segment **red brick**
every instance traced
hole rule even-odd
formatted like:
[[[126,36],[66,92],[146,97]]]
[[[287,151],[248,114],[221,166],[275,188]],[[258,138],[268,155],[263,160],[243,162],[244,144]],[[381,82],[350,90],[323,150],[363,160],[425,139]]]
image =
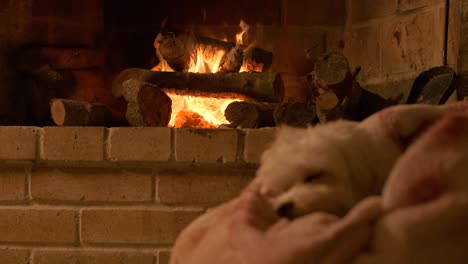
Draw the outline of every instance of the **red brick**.
[[[345,6],[346,8],[345,0],[314,1],[306,0],[298,1],[300,0],[293,1],[287,0],[283,0],[283,11],[285,15],[285,23],[288,25],[311,26],[337,25],[341,26],[345,24],[346,13]]]
[[[456,69],[458,66],[459,53],[460,49],[461,31],[462,22],[461,24],[460,0],[452,0],[450,7],[449,22],[450,28],[449,26],[448,45],[448,64]]]
[[[170,252],[168,251],[160,251],[158,254],[158,264],[169,264],[170,258]]]
[[[249,163],[260,163],[260,159],[263,152],[268,148],[275,138],[276,130],[275,128],[265,128],[261,129],[251,129],[245,130],[246,133],[245,137],[244,160]]]
[[[165,245],[173,243],[180,232],[192,221],[201,214],[200,212],[186,211],[165,211],[145,209],[119,209],[113,208],[111,209],[94,209],[84,210],[82,214],[82,240],[87,243],[139,244],[158,245],[164,244]]]
[[[70,210],[52,209],[34,209],[26,207],[18,208],[12,208],[2,207],[0,210],[0,224],[0,242],[11,243],[17,242],[30,243],[74,243],[76,240],[76,212]]]
[[[272,53],[274,54],[273,67],[277,72],[290,72],[303,75],[310,73],[313,69],[313,65],[315,60],[326,51],[326,31],[322,29],[303,27],[284,27],[280,28],[265,28],[265,35],[271,36]]]
[[[372,26],[353,28],[346,32],[345,33],[344,53],[348,58],[351,69],[355,69],[360,66],[362,69],[358,77],[362,83],[370,79],[375,79],[380,77],[380,49],[381,45],[380,40],[381,25],[377,24]]]
[[[96,67],[105,65],[105,57],[103,52],[95,49],[75,48],[58,48],[44,47],[37,50],[38,53],[47,59],[51,66],[55,69],[83,69]]]
[[[434,0],[398,0],[398,6],[401,11],[404,11],[419,8],[431,5]]]
[[[379,1],[371,0],[348,0],[350,9],[349,11],[349,15],[353,23],[360,22],[364,22],[372,19],[381,17],[388,16],[396,12],[398,8],[396,0],[377,0]]]
[[[413,15],[409,15],[404,17],[398,17],[389,23],[385,23],[382,27],[382,37],[381,41],[382,49],[382,73],[389,76],[396,73],[417,72],[427,69],[434,65],[434,54],[436,53],[434,41],[435,34],[434,30],[435,14],[432,12],[420,12]]]
[[[5,264],[30,264],[29,261],[29,257],[30,253],[28,250],[18,249],[17,249],[4,248],[0,249],[0,263]]]
[[[73,201],[88,202],[92,201],[107,202],[143,202],[152,200],[152,179],[151,172],[146,173],[135,171],[128,171],[109,169],[39,169],[32,172],[31,181],[31,188],[32,198],[36,200],[57,201]]]
[[[86,46],[91,47],[96,45],[97,39],[98,34],[97,33],[100,29],[96,27],[86,26],[80,24],[60,23],[56,23],[50,24],[50,29],[49,42],[48,44],[68,46]]]
[[[88,102],[95,103],[93,102],[101,103],[107,105],[112,108],[122,103],[113,96],[110,87],[111,79],[102,69],[96,68],[89,69],[75,70],[71,72],[75,81],[75,85],[72,94],[67,98],[69,99]]]
[[[18,201],[26,199],[26,185],[27,173],[26,169],[22,168],[16,169],[12,169],[2,168],[0,171],[0,201],[14,201],[18,200]]]
[[[48,21],[37,20],[33,21],[29,20],[23,18],[23,21],[14,21],[12,26],[9,27],[9,38],[11,42],[18,45],[25,44],[30,44],[45,45],[49,44],[49,25]],[[18,16],[16,19],[20,19]]]
[[[0,127],[0,142],[2,142],[2,146],[0,149],[0,160],[35,160],[36,158],[37,135],[40,131],[40,128],[30,127]]]
[[[42,144],[42,154],[41,158],[45,160],[56,161],[102,161],[104,158],[104,139],[105,129],[98,127],[45,127]]]
[[[190,205],[194,204],[209,205],[216,205],[227,201],[237,196],[244,187],[250,182],[254,175],[254,171],[246,171],[237,173],[205,173],[201,174],[189,172],[191,173],[168,174],[159,176],[158,180],[157,189],[158,196],[161,203],[170,204],[179,204]]]
[[[36,264],[61,264],[65,263],[88,264],[154,264],[154,254],[138,252],[129,252],[122,250],[117,251],[111,250],[107,251],[91,250],[39,250],[34,252],[33,263]]]
[[[108,158],[112,161],[166,161],[170,159],[171,145],[171,128],[162,128],[136,127],[134,128],[113,128],[109,129],[109,133],[107,145],[108,147]]]
[[[177,161],[184,162],[195,162],[224,163],[236,161],[237,148],[238,142],[238,133],[236,130],[228,129],[225,130],[221,129],[216,130],[202,129],[175,129],[175,157]]]
[[[445,5],[438,5],[442,7],[439,7],[436,11],[435,9],[435,14],[434,41],[434,65],[443,65],[444,63],[444,56],[445,34],[445,30],[446,12]]]
[[[281,0],[258,0],[254,1],[246,0],[228,1],[210,0],[188,1],[164,1],[140,0],[138,5],[130,5],[125,1],[114,1],[110,0],[105,2],[105,16],[106,24],[128,26],[129,24],[138,25],[150,25],[159,26],[161,19],[167,19],[168,26],[178,26],[190,24],[226,25],[238,25],[240,18],[245,20],[253,25],[258,24],[266,25],[275,24],[280,24]]]

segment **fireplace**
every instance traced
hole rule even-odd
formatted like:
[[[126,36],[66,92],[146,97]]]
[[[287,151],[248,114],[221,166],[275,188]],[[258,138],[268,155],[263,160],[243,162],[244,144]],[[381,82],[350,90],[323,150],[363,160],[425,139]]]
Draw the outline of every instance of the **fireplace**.
[[[126,69],[152,70],[160,62],[155,52],[154,40],[163,29],[183,30],[219,40],[235,41],[235,35],[242,31],[239,25],[242,20],[251,27],[245,37],[249,44],[273,53],[273,59],[269,71],[281,76],[283,88],[280,101],[302,104],[311,98],[307,77],[323,54],[336,52],[347,57],[351,73],[360,66],[361,72],[354,77],[367,94],[362,98],[369,113],[390,104],[406,102],[416,75],[434,66],[450,65],[462,79],[457,96],[465,96],[466,25],[468,5],[460,1],[444,1],[371,1],[361,0],[293,1],[280,0],[266,1],[183,1],[68,0],[16,0],[0,1],[1,57],[0,136],[3,147],[0,151],[0,234],[0,263],[7,263],[136,263],[167,264],[171,246],[179,232],[193,219],[208,209],[234,197],[253,177],[263,151],[274,138],[275,127],[248,129],[225,126],[213,129],[158,127],[129,127],[126,118],[127,101],[112,94],[112,82]],[[63,115],[56,116],[65,126],[59,127],[52,124],[50,101],[54,98],[84,102],[76,107],[81,123],[86,115],[86,126],[68,126]],[[61,114],[68,105],[62,101],[53,102],[51,107]],[[95,104],[104,105],[107,110],[90,110]],[[111,123],[101,123],[103,116]]]

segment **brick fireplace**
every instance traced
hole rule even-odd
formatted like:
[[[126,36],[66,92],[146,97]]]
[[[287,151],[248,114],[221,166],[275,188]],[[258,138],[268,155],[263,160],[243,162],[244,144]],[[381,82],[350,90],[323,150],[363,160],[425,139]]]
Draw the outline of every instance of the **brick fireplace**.
[[[153,42],[163,23],[174,27],[191,28],[196,32],[218,38],[232,39],[238,31],[239,20],[243,19],[251,25],[250,38],[254,39],[257,45],[274,53],[272,69],[282,74],[285,85],[285,100],[305,98],[306,92],[301,83],[302,77],[312,70],[314,61],[324,52],[337,51],[346,54],[352,68],[363,67],[358,79],[364,89],[385,99],[404,103],[416,75],[430,67],[447,64],[457,69],[463,80],[466,69],[465,35],[468,5],[459,1],[450,1],[450,17],[446,18],[446,0],[408,0],[254,1],[236,1],[232,3],[206,0],[200,1],[142,1],[107,0],[0,0],[0,55],[0,79],[4,84],[0,91],[0,138],[3,146],[0,153],[0,263],[37,264],[76,263],[168,264],[170,248],[179,232],[192,220],[206,210],[235,196],[254,175],[262,152],[274,138],[275,128],[253,129],[215,129],[211,130],[137,127],[65,127],[39,126],[34,119],[22,76],[12,66],[12,55],[32,47],[91,49],[98,52],[92,63],[69,69],[77,78],[76,87],[89,93],[72,95],[80,99],[110,100],[110,80],[121,70],[131,67],[150,69],[155,64]]]

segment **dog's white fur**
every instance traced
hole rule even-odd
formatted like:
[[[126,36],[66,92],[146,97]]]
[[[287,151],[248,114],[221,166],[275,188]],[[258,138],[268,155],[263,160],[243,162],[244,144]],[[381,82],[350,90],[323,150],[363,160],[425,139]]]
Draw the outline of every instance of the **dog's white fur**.
[[[436,106],[422,105],[404,105],[389,108],[374,115],[361,122],[338,121],[305,129],[283,127],[279,129],[277,137],[272,146],[263,154],[260,167],[257,173],[255,181],[261,185],[261,193],[268,197],[278,211],[287,204],[290,205],[286,212],[281,213],[288,217],[296,217],[316,211],[324,211],[340,215],[344,214],[359,201],[370,195],[380,194],[391,169],[404,150],[407,141],[419,134],[422,129],[439,118],[445,113],[461,111],[467,107],[456,105]]]

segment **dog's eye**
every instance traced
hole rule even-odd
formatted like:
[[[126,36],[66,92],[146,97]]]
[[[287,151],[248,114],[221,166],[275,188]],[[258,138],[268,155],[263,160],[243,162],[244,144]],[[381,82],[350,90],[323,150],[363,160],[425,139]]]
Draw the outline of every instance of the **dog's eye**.
[[[309,183],[322,177],[324,173],[321,171],[317,172],[307,174],[305,178],[304,177],[304,182],[307,183]]]

